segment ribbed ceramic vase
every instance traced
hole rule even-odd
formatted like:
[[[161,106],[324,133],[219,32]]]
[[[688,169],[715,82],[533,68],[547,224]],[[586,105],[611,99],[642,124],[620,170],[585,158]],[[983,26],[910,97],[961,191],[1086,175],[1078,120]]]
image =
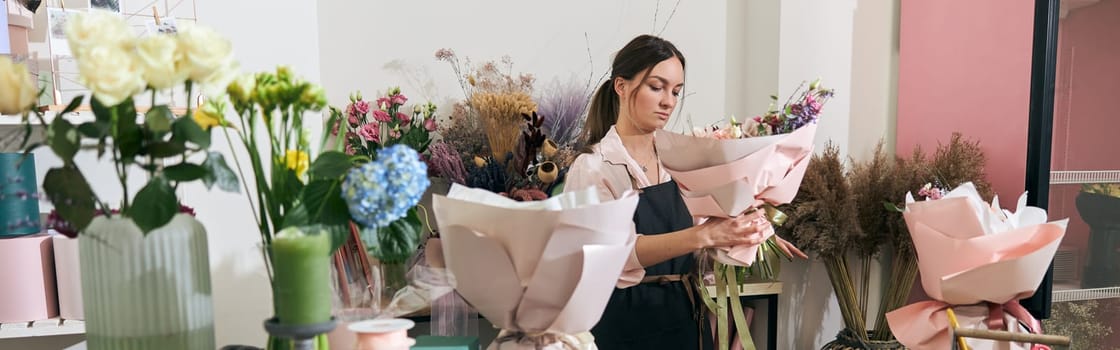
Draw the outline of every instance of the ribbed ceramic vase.
[[[88,350],[177,349],[215,350],[211,287],[206,232],[201,223],[188,214],[177,214],[168,224],[144,235],[131,219],[119,217],[108,218],[101,216],[94,219],[79,238],[82,288]]]

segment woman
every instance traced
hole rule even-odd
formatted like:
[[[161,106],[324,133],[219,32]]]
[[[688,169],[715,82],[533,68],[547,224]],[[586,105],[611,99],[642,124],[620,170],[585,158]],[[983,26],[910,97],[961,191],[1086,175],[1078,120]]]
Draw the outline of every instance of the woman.
[[[583,136],[590,149],[575,160],[567,175],[565,188],[572,191],[596,185],[603,200],[616,199],[629,190],[640,191],[639,203],[633,218],[640,236],[600,321],[592,331],[599,349],[709,349],[713,347],[711,334],[702,318],[701,307],[687,277],[696,264],[692,253],[703,248],[762,243],[762,233],[769,228],[769,223],[757,214],[745,215],[730,219],[711,219],[695,227],[676,184],[661,166],[654,144],[654,132],[664,127],[676,106],[683,87],[685,58],[672,43],[654,36],[642,35],[632,40],[617,53],[613,61],[611,78],[600,87],[593,97]],[[779,238],[783,250],[801,256],[805,254]]]

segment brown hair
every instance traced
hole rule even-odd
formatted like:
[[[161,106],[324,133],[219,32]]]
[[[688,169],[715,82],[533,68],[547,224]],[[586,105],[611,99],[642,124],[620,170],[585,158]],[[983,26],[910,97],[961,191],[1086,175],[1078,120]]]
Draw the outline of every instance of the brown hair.
[[[685,65],[685,59],[683,55],[671,42],[652,35],[642,35],[633,39],[620,50],[613,58],[611,76],[597,90],[591,101],[586,123],[581,137],[588,150],[602,139],[610,128],[615,124],[618,118],[620,99],[614,87],[615,78],[632,79],[640,73],[644,72],[643,80],[650,74],[650,70],[657,64],[674,57],[679,59],[683,69]],[[634,89],[630,96],[632,100],[638,89]]]

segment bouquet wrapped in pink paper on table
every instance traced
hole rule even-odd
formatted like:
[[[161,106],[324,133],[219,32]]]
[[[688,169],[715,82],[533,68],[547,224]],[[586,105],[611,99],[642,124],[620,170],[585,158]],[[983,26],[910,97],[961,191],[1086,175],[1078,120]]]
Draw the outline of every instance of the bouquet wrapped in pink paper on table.
[[[634,224],[631,219],[638,202],[636,192],[617,200],[601,203],[594,188],[564,193],[541,201],[519,202],[485,190],[453,185],[448,195],[434,197],[434,209],[440,229],[443,261],[452,277],[452,285],[478,312],[502,331],[488,349],[596,349],[589,330],[598,322],[635,243]]]
[[[954,342],[947,309],[951,307],[961,328],[974,328],[1013,332],[1042,333],[1040,322],[1032,317],[1017,301],[1035,294],[1065,233],[1067,219],[1047,222],[1047,213],[1044,209],[1026,206],[1026,193],[1020,197],[1014,212],[1001,209],[997,196],[990,205],[983,200],[972,183],[965,183],[938,199],[915,202],[909,194],[903,214],[917,253],[922,285],[930,300],[910,304],[886,314],[891,330],[902,344],[915,349],[949,349]],[[965,339],[971,349],[1038,349],[1044,346],[975,339]]]

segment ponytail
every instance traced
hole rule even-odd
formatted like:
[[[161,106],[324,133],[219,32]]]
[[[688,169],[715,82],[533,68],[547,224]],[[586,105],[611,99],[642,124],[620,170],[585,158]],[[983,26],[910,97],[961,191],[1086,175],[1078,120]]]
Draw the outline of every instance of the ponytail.
[[[610,128],[614,125],[618,118],[620,99],[614,88],[614,79],[612,78],[604,82],[595,93],[591,102],[583,132],[582,138],[585,146],[584,152],[590,152],[592,146],[598,143],[606,134]]]

